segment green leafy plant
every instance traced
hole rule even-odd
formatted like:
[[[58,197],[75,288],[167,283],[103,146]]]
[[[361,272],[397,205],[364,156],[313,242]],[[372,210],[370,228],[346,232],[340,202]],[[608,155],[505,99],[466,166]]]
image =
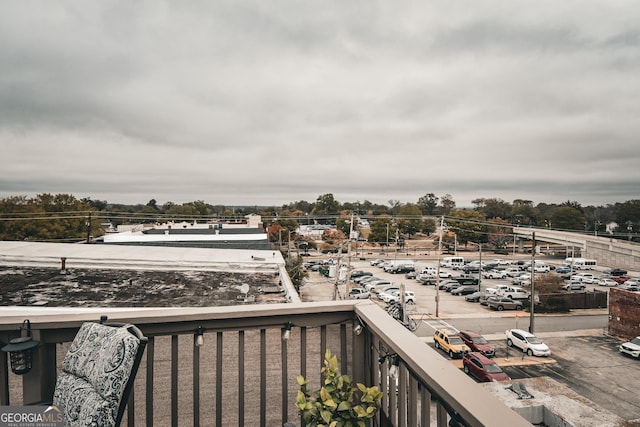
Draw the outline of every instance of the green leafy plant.
[[[320,389],[316,391],[309,391],[307,388],[308,380],[298,374],[297,379],[300,389],[297,394],[296,405],[300,414],[309,427],[366,427],[368,419],[373,418],[379,409],[382,394],[377,386],[367,387],[362,384],[353,385],[348,375],[341,375],[338,369],[338,361],[336,356],[332,356],[331,351],[327,349],[325,355],[324,365],[322,369],[323,383]]]

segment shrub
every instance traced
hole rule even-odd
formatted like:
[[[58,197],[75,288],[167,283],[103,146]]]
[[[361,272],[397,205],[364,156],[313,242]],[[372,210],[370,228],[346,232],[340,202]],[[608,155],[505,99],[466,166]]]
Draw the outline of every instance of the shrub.
[[[362,384],[352,385],[349,375],[341,375],[338,369],[338,362],[336,356],[332,356],[330,350],[326,349],[324,364],[322,369],[323,383],[319,390],[310,392],[307,388],[308,380],[299,374],[297,378],[300,389],[297,394],[296,407],[307,425],[311,427],[365,427],[368,419],[373,418],[379,409],[382,395],[377,386],[367,387]]]

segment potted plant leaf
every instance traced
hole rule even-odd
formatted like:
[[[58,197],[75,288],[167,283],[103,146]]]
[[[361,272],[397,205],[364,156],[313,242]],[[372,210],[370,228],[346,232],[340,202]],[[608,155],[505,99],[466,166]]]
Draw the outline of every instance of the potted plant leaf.
[[[299,413],[307,425],[311,427],[366,427],[368,420],[373,418],[380,409],[382,394],[377,386],[367,387],[362,384],[353,385],[348,375],[341,375],[338,369],[338,361],[328,348],[325,354],[324,366],[322,370],[323,381],[319,390],[311,391],[307,389],[308,380],[298,374],[297,379],[300,389],[297,394],[296,403]]]

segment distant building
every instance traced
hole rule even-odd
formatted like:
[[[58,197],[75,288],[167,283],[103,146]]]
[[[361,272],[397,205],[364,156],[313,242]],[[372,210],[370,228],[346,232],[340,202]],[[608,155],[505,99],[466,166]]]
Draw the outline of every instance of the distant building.
[[[247,215],[245,221],[237,221],[202,223],[191,223],[187,222],[156,224],[138,224],[117,227],[120,232],[106,234],[102,240],[103,244],[157,246],[192,247],[231,249],[243,249],[270,250],[271,246],[259,215]]]
[[[330,225],[313,224],[311,225],[300,225],[296,233],[301,236],[311,238],[317,240],[321,240],[325,230],[335,229],[335,227]]]

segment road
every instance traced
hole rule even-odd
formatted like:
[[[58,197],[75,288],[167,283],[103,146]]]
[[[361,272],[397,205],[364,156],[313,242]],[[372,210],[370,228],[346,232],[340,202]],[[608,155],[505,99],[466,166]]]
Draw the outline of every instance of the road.
[[[497,334],[504,333],[505,330],[513,328],[528,330],[530,321],[529,313],[519,312],[513,313],[513,317],[470,317],[445,319],[445,321],[459,330],[472,330],[482,334]],[[608,322],[608,315],[604,314],[599,314],[595,315],[541,315],[535,316],[535,333],[547,332],[574,331],[593,329],[600,329],[605,330]],[[432,328],[421,326],[415,333],[421,337],[430,336],[434,333]],[[429,320],[423,322],[424,326],[428,326]],[[518,319],[515,318],[517,313]]]

